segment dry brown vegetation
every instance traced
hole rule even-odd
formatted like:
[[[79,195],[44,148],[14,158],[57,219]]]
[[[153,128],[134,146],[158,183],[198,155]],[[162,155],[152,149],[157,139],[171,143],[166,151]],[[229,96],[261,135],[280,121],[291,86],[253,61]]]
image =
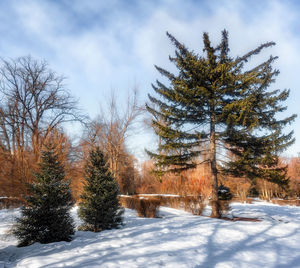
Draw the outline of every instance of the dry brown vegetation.
[[[159,199],[157,198],[147,198],[135,196],[121,196],[120,201],[121,205],[124,207],[136,210],[138,214],[139,217],[143,217],[152,218],[158,217],[158,210],[161,203]]]
[[[206,165],[200,165],[195,169],[183,172],[180,174],[166,174],[159,178],[154,175],[153,170],[154,166],[151,161],[147,161],[142,164],[140,177],[136,181],[136,192],[140,194],[154,193],[159,194],[178,194],[184,196],[189,195],[196,196],[201,195],[203,199],[207,199],[209,195],[211,190],[211,186],[208,179],[209,174],[208,174]]]
[[[204,209],[209,203],[199,197],[191,196],[174,196],[158,195],[150,196],[144,195],[124,196],[124,195],[120,197],[120,202],[123,207],[133,209],[137,211],[139,217],[148,217],[153,218],[158,216],[158,210],[160,206],[164,206],[172,208],[184,210],[195,215],[202,215]],[[220,211],[222,216],[225,216],[229,210],[230,201],[226,201],[222,200],[220,203]]]
[[[150,161],[147,161],[142,164],[141,171],[141,175],[138,180],[135,181],[136,185],[136,192],[140,194],[177,194],[183,196],[201,196],[202,200],[208,200],[211,192],[211,186],[209,182],[209,169],[206,164],[197,165],[197,168],[177,174],[167,174],[158,178],[153,173],[154,164]],[[270,200],[273,198],[300,198],[300,157],[295,158],[287,159],[283,159],[282,163],[288,166],[288,170],[287,175],[289,178],[288,186],[284,188],[274,183],[264,180],[251,181],[247,178],[227,177],[220,178],[220,182],[224,185],[230,188],[235,200],[250,202],[248,197],[255,196],[265,200]]]
[[[289,196],[295,198],[300,198],[300,157],[295,157],[293,158],[292,158],[287,161],[288,165],[288,175],[290,179],[289,180]]]

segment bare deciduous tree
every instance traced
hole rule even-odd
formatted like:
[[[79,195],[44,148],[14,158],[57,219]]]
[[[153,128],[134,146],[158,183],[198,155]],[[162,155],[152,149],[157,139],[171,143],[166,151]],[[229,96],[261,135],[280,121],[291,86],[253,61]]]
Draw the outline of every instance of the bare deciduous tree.
[[[77,107],[77,102],[66,89],[64,83],[65,78],[58,75],[50,69],[45,61],[39,61],[28,56],[18,58],[14,60],[2,60],[0,68],[0,96],[1,100],[0,109],[0,145],[3,151],[9,152],[10,160],[19,164],[22,171],[21,175],[22,179],[26,178],[25,170],[26,162],[26,154],[31,153],[35,162],[39,160],[40,150],[44,141],[53,130],[64,122],[75,121],[81,121],[84,119]]]
[[[118,105],[116,96],[113,91],[108,102],[108,107],[107,112],[103,112],[94,120],[90,124],[85,140],[89,140],[91,146],[97,145],[107,154],[110,169],[120,185],[121,181],[120,175],[122,163],[128,162],[130,157],[126,149],[125,142],[130,132],[130,130],[136,120],[144,111],[138,104],[137,95],[137,91],[135,88],[132,94],[128,94],[126,105],[124,110]]]
[[[7,148],[15,153],[27,147],[31,147],[35,155],[39,156],[39,150],[44,140],[53,129],[62,123],[82,119],[77,108],[77,102],[65,88],[63,83],[65,78],[57,74],[48,68],[48,64],[44,61],[37,61],[28,56],[9,61],[3,61],[0,71],[1,78],[0,91],[2,95],[1,116],[1,130],[4,135]]]

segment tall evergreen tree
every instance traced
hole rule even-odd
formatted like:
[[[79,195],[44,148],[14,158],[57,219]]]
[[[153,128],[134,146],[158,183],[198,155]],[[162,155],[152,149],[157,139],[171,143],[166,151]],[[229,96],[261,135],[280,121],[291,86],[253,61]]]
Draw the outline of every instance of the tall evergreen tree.
[[[14,227],[13,232],[19,240],[19,246],[26,246],[36,242],[47,243],[61,241],[71,241],[72,236],[74,233],[74,224],[69,211],[74,203],[72,199],[71,192],[69,186],[71,181],[65,181],[65,173],[62,163],[59,161],[58,156],[55,150],[55,146],[50,143],[44,146],[46,150],[42,151],[40,167],[40,172],[35,175],[35,182],[28,184],[28,191],[30,195],[26,197],[27,205],[21,209],[21,217],[17,219],[17,223]]]
[[[97,232],[107,229],[115,228],[122,224],[122,215],[123,211],[120,206],[118,197],[119,189],[117,183],[109,171],[104,156],[99,147],[97,147],[90,151],[89,158],[86,164],[85,171],[85,178],[86,182],[79,206],[79,216],[84,222],[82,229]]]
[[[273,70],[272,65],[277,57],[270,56],[268,60],[254,67],[246,69],[245,65],[251,57],[260,53],[263,49],[273,46],[274,42],[265,43],[241,57],[232,58],[229,54],[228,37],[228,32],[223,30],[221,43],[215,47],[212,46],[208,34],[203,33],[204,55],[199,55],[189,50],[169,33],[167,35],[176,48],[175,57],[169,57],[170,61],[176,65],[178,73],[174,74],[155,65],[161,75],[167,78],[170,84],[166,85],[158,81],[153,87],[159,97],[149,96],[151,104],[147,105],[147,109],[153,116],[153,127],[161,141],[157,152],[148,152],[156,161],[157,170],[165,172],[175,172],[196,167],[195,159],[203,153],[208,153],[212,179],[212,217],[220,217],[218,197],[218,173],[222,173],[248,177],[252,179],[262,178],[279,183],[285,183],[286,169],[278,167],[278,153],[294,142],[293,131],[285,135],[282,131],[284,126],[292,122],[297,115],[291,116],[280,120],[277,114],[287,109],[280,103],[288,98],[290,90],[268,90],[271,84],[275,82],[275,77],[279,74],[279,70]],[[229,160],[221,156],[227,149],[234,157]],[[204,143],[209,143],[208,151],[201,146]]]

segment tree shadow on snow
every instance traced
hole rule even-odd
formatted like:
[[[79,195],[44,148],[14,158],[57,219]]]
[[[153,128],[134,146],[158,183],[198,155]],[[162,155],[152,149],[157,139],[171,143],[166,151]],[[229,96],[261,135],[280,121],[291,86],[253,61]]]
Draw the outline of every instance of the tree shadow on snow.
[[[126,225],[119,229],[106,231],[100,233],[84,232],[77,232],[73,241],[41,245],[37,243],[24,249],[10,246],[2,251],[16,254],[11,259],[7,259],[9,265],[13,266],[29,258],[35,258],[48,259],[48,264],[41,267],[54,267],[64,265],[71,267],[100,267],[104,264],[110,263],[115,265],[126,266],[130,265],[137,266],[141,260],[141,268],[146,262],[148,267],[154,265],[161,266],[174,263],[174,267],[212,267],[221,262],[247,266],[288,268],[297,266],[300,261],[300,255],[296,248],[282,242],[296,235],[297,230],[278,236],[271,235],[275,228],[284,228],[285,224],[276,222],[231,222],[204,217],[194,216],[180,217],[176,222],[176,215],[158,219],[135,218],[135,216],[129,216],[126,220]],[[245,235],[245,231],[249,226],[250,230],[245,237],[237,237],[229,242],[220,243],[220,236],[226,235],[227,229],[229,237],[232,231]],[[292,260],[286,259],[294,252]],[[254,260],[252,254],[257,254]]]

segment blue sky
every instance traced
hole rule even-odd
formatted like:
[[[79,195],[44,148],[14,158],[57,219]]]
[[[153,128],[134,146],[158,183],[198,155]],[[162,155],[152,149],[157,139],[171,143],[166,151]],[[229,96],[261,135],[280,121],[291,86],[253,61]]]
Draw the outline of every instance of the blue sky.
[[[144,102],[151,91],[151,83],[160,78],[154,68],[154,64],[174,71],[167,57],[175,51],[164,33],[168,31],[196,52],[202,53],[202,34],[205,30],[210,34],[213,44],[219,43],[220,33],[225,27],[229,32],[232,56],[241,55],[267,41],[275,41],[277,45],[261,54],[253,60],[253,64],[264,61],[270,54],[280,56],[275,66],[281,71],[274,88],[291,88],[290,97],[286,103],[288,107],[286,115],[294,113],[300,114],[300,92],[299,88],[300,66],[300,1],[255,0],[251,1],[226,0],[198,1],[179,0],[127,1],[108,0],[106,1],[87,0],[0,0],[0,56],[4,58],[13,58],[30,54],[36,58],[46,59],[52,69],[67,77],[66,83],[71,92],[80,100],[80,106],[93,118],[99,111],[99,107],[114,88],[121,100],[136,83],[140,92],[140,101]],[[132,138],[135,142],[131,149],[138,157],[142,157],[144,147],[152,147],[155,139],[140,129]],[[295,130],[296,143],[286,151],[285,155],[292,156],[300,152],[300,117],[290,127]]]

